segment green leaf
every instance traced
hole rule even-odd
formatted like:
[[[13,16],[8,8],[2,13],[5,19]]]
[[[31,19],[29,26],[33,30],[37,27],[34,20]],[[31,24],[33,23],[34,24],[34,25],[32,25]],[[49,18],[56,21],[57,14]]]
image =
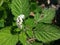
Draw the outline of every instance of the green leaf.
[[[35,42],[33,42],[32,45],[43,45],[43,43]]]
[[[36,9],[37,5],[35,2],[29,2],[31,3],[30,6],[31,9],[29,10],[34,11]]]
[[[36,22],[39,22],[40,20],[40,16],[42,12],[43,11],[41,7],[38,6],[35,10],[34,9],[35,14],[34,18]]]
[[[4,14],[3,14],[2,18],[5,19],[7,18],[7,14],[6,10],[4,10]]]
[[[46,8],[44,10],[43,8],[42,14],[40,16],[40,20],[38,21],[46,23],[52,23],[53,18],[54,20],[55,14],[55,9],[51,8],[47,8],[49,9]]]
[[[35,26],[34,19],[28,18],[29,19],[25,20],[25,24],[26,30],[27,35],[31,38],[33,37],[33,33],[32,28]]]
[[[15,17],[16,20],[16,17],[20,15],[21,14],[23,14],[27,17],[29,14],[29,0],[23,0],[25,1],[21,0],[12,0],[11,9],[12,13]]]
[[[7,17],[7,12],[4,7],[0,7],[0,19],[6,19]]]
[[[29,37],[32,38],[33,38],[34,34],[33,36],[33,32],[32,29],[28,29],[26,32]]]
[[[2,18],[0,21],[0,27],[4,27],[4,20]]]
[[[46,24],[43,23],[39,23],[36,28],[35,31],[35,35],[36,39],[45,43],[46,42],[54,41],[55,40],[60,39],[60,29],[58,28],[56,27],[58,26]]]
[[[21,32],[19,35],[19,39],[23,45],[27,45],[27,37],[25,33],[26,32]]]
[[[34,18],[37,23],[40,18],[40,16],[41,14],[37,12],[38,13],[36,13]]]
[[[10,34],[8,33],[12,33],[10,32],[11,28],[10,26],[7,27],[3,27],[5,28],[0,29],[0,33],[1,32]]]
[[[4,0],[4,2],[9,2],[9,0]]]
[[[1,6],[0,9],[0,11],[4,10],[4,7]]]
[[[35,26],[34,19],[28,18],[29,19],[25,20],[25,27],[31,29]]]
[[[39,6],[38,5],[34,11],[36,13],[41,13],[43,11],[41,7]]]
[[[0,6],[2,6],[2,5],[4,1],[5,0],[0,0]]]
[[[7,27],[0,30],[0,45],[16,45],[16,43],[18,42],[17,38],[18,40],[18,36],[16,35],[12,35],[10,31],[10,27]]]

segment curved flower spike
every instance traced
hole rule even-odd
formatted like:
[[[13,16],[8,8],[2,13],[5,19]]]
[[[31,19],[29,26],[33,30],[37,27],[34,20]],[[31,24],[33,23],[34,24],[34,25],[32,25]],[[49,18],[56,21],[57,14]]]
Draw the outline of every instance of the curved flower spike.
[[[26,17],[22,14],[17,17],[17,22],[16,20],[18,28],[22,29],[22,27],[23,19]]]

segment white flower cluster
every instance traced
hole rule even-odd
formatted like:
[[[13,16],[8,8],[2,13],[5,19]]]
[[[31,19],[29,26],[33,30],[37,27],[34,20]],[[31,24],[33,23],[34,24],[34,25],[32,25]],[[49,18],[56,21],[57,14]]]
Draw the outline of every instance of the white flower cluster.
[[[50,0],[47,0],[47,3],[50,4]]]
[[[16,21],[18,28],[22,29],[22,25],[23,26],[22,24],[24,19],[25,19],[25,15],[24,14],[20,14],[17,18],[17,21]]]

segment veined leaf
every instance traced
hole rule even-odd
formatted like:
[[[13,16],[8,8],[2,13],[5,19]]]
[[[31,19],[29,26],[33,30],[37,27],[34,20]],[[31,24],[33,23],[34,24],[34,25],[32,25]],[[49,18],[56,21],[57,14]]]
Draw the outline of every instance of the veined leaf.
[[[36,28],[35,31],[36,29],[35,33],[35,36],[37,40],[44,42],[48,42],[53,41],[59,39],[60,39],[60,29],[53,25],[46,24],[42,23],[39,23]]]
[[[34,27],[35,23],[34,24],[34,19],[28,18],[29,19],[25,20],[25,26],[28,28],[32,29]]]
[[[32,29],[27,28],[29,29],[26,31],[27,35],[31,38],[33,38],[34,35]]]
[[[53,18],[54,20],[55,14],[55,9],[52,8],[46,9],[47,8],[43,9],[41,16],[40,14],[40,19],[38,21],[46,23],[52,23]]]
[[[27,37],[25,33],[26,32],[21,32],[19,36],[19,39],[23,45],[27,45]]]
[[[15,17],[15,18],[21,14],[23,14],[27,17],[29,14],[29,0],[12,0],[12,1],[11,7],[12,13]]]
[[[33,42],[32,45],[43,45],[43,43],[35,42]]]
[[[0,32],[7,33],[7,34],[12,33],[10,31],[11,27],[9,26],[7,27],[5,27],[1,29],[0,28]]]
[[[8,26],[7,28],[1,29],[0,32],[0,45],[16,45],[16,44],[18,41],[18,36],[16,35],[12,35],[10,32],[10,28]]]
[[[28,18],[29,19],[25,20],[25,24],[26,30],[27,35],[31,38],[33,37],[33,33],[32,28],[35,26],[34,19]]]
[[[42,12],[42,8],[38,6],[35,11],[34,9],[35,14],[36,13],[34,17],[34,18],[37,23],[40,19],[40,16]]]
[[[34,18],[37,23],[40,18],[40,16],[41,14],[37,12],[38,13],[36,13]]]

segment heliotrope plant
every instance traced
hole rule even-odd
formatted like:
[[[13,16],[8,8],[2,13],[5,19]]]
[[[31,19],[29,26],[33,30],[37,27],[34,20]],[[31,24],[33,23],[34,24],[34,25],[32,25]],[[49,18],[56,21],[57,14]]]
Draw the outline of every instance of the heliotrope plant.
[[[35,12],[34,16],[30,16],[30,10],[31,12],[30,7],[29,1],[31,0],[12,0],[12,2],[10,6],[9,6],[11,9],[11,11],[14,16],[14,21],[16,22],[13,22],[13,26],[2,28],[0,31],[0,45],[43,45],[41,43],[44,42],[42,43],[47,43],[55,40],[60,39],[60,28],[57,26],[53,24],[52,23],[53,18],[54,20],[55,13],[55,9],[53,8],[44,8],[43,10],[42,7],[40,11],[40,8],[37,8],[33,11]],[[39,42],[39,43],[37,42],[38,40]],[[42,12],[41,11],[42,9]]]

